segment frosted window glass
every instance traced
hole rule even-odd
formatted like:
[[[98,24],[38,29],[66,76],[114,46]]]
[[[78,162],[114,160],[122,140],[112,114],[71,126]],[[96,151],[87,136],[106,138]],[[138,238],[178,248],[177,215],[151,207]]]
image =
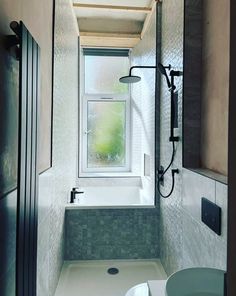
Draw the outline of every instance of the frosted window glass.
[[[118,57],[96,56],[85,56],[85,94],[119,94],[128,92],[128,85],[119,82],[119,78],[123,76],[128,75],[129,67],[129,61],[128,57]]]
[[[88,138],[87,145],[88,157],[87,162],[88,168],[105,167],[120,167],[125,166],[125,126],[126,102],[108,102],[88,101],[88,120],[87,124],[88,130]]]

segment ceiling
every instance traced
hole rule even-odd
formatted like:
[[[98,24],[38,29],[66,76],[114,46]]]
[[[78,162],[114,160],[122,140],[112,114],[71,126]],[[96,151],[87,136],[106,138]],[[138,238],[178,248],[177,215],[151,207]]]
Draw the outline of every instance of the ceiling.
[[[73,4],[76,17],[77,17],[82,46],[89,46],[122,47],[133,47],[141,39],[147,24],[154,9],[155,0],[135,0],[131,1],[121,0],[112,0],[108,1],[104,0],[74,0]]]

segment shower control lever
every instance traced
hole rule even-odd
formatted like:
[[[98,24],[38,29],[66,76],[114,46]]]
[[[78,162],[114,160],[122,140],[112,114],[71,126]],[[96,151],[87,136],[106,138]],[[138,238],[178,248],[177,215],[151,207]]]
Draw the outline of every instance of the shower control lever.
[[[178,142],[179,140],[179,136],[170,136],[169,139],[170,142]]]
[[[70,203],[74,203],[75,197],[76,199],[76,194],[83,194],[84,192],[85,191],[80,191],[79,188],[75,187],[77,188],[72,188],[71,194],[70,197]]]
[[[172,176],[176,175],[174,174],[179,174],[179,169],[172,169]]]
[[[170,72],[170,76],[181,76],[184,74],[182,73],[184,72],[180,71],[171,70]]]

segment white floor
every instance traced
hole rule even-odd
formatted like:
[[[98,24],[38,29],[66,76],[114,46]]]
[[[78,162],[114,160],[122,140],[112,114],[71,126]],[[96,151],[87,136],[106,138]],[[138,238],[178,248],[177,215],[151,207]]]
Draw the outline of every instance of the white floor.
[[[127,260],[110,260],[108,261],[67,261],[64,263],[58,286],[56,291],[55,296],[124,296],[129,289],[135,285],[152,280],[159,280],[166,279],[166,274],[159,260],[133,260],[135,261]],[[119,273],[115,275],[108,275],[107,270],[112,267],[115,267],[119,269]]]

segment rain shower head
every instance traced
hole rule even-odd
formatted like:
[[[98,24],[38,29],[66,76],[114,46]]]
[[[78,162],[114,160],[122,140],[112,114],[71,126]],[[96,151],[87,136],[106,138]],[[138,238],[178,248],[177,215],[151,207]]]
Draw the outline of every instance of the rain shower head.
[[[140,81],[141,79],[142,78],[138,76],[128,75],[129,76],[124,76],[119,79],[119,80],[121,83],[125,83],[129,84],[132,83],[136,83]]]
[[[120,82],[123,83],[127,83],[129,84],[139,82],[141,79],[141,77],[137,76],[135,76],[131,74],[133,69],[135,68],[150,69],[148,68],[155,69],[156,69],[156,66],[134,66],[130,68],[129,74],[128,76],[124,76],[119,79]]]
[[[167,84],[169,89],[173,88],[172,87],[171,83],[166,72],[166,69],[169,69],[170,71],[171,67],[170,65],[168,66],[164,66],[160,63],[158,63],[158,69],[161,74],[165,76]]]

